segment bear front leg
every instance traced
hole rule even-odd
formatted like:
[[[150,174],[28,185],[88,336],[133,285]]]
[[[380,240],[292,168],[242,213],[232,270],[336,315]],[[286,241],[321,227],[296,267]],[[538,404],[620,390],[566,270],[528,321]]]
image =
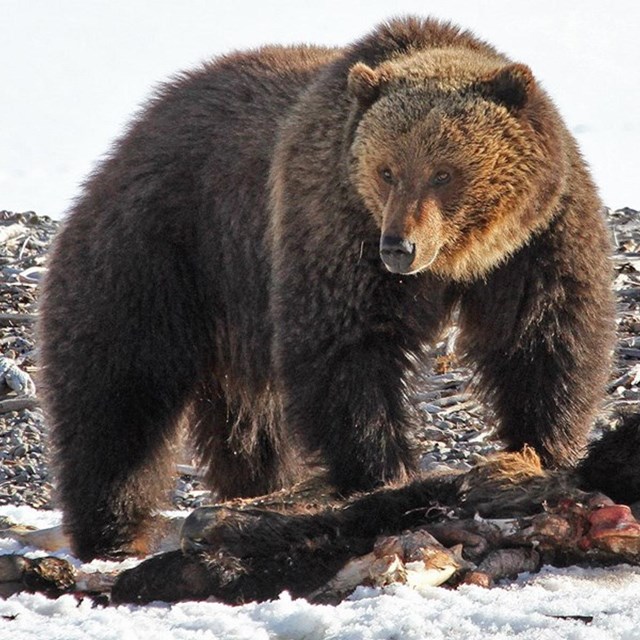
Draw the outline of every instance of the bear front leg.
[[[309,287],[306,280],[289,277],[278,280],[283,289],[275,297],[274,363],[283,400],[284,426],[297,434],[312,451],[318,451],[328,466],[330,481],[344,493],[370,489],[389,482],[408,480],[417,469],[413,440],[415,410],[410,401],[410,380],[425,353],[424,346],[434,339],[447,321],[457,295],[429,277],[406,279],[382,272],[377,261],[361,262],[340,282]]]
[[[460,318],[462,349],[476,368],[481,391],[492,405],[499,423],[499,433],[511,451],[528,444],[534,447],[548,466],[570,466],[583,453],[587,435],[609,371],[615,313],[611,291],[606,235],[600,220],[582,219],[573,223],[571,217],[557,219],[552,226],[484,280],[468,287],[462,298]]]
[[[294,429],[311,450],[320,452],[328,464],[330,480],[340,491],[348,492],[370,489],[386,482],[407,480],[416,470],[416,462],[411,441],[412,422],[410,412],[406,406],[404,372],[398,357],[384,344],[363,344],[343,348],[329,354],[318,354],[308,362],[294,367],[291,363],[285,365],[285,423]]]

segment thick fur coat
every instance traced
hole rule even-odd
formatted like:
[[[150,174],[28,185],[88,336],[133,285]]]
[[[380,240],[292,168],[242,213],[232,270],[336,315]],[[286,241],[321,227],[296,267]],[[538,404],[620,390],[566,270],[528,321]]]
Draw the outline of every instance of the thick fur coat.
[[[408,381],[455,309],[459,309],[462,351],[477,371],[480,388],[495,411],[505,443],[512,450],[530,443],[549,465],[570,465],[582,450],[608,368],[613,322],[607,239],[596,192],[574,142],[551,103],[525,65],[515,64],[469,33],[432,20],[403,19],[382,26],[346,49],[270,47],[223,57],[166,85],[142,112],[86,184],[54,246],[41,309],[40,338],[47,414],[51,423],[64,521],[80,557],[145,551],[144,524],[162,494],[169,451],[181,424],[186,423],[208,472],[208,480],[221,497],[266,493],[293,481],[299,468],[293,444],[319,456],[338,490],[351,491],[411,477],[415,469]]]

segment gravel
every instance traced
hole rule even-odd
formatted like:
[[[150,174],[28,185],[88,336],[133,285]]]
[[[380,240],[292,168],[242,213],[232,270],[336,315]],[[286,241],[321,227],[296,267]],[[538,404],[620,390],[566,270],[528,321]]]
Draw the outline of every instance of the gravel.
[[[421,467],[429,470],[444,467],[466,470],[499,448],[491,415],[471,394],[471,372],[458,364],[455,355],[455,329],[436,346],[433,368],[420,376],[415,405],[423,425],[416,436],[422,454]],[[32,212],[18,213],[0,211],[0,358],[5,358],[4,366],[14,365],[27,379],[37,371],[37,356],[34,339],[34,324],[39,281],[43,274],[47,249],[59,225],[56,221]],[[618,347],[607,393],[596,421],[593,437],[617,426],[619,413],[640,411],[640,212],[629,208],[615,211],[606,210],[615,248],[612,260],[615,271],[614,285],[618,298]],[[25,505],[46,509],[54,507],[52,479],[48,463],[47,426],[29,383],[16,384],[0,375],[0,504]],[[201,481],[201,474],[185,446],[177,464],[170,498],[174,507],[188,509],[210,502],[211,498]]]

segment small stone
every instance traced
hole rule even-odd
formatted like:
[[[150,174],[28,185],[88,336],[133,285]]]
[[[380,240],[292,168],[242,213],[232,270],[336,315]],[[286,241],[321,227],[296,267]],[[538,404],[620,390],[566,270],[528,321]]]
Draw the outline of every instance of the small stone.
[[[462,461],[458,461],[453,463],[449,466],[456,471],[462,471],[464,472],[469,471],[472,469],[472,465],[466,462]]]
[[[442,411],[442,407],[437,406],[433,404],[427,403],[420,403],[419,408],[424,411],[430,413],[438,413]]]
[[[444,433],[442,429],[435,427],[428,427],[430,428],[423,429],[422,433],[427,440],[432,441],[445,441],[449,438],[446,433]]]
[[[14,476],[13,481],[16,484],[24,484],[28,482],[29,480],[29,476],[30,475],[25,472],[21,472]]]
[[[426,469],[435,464],[440,464],[441,460],[441,456],[434,452],[423,455],[420,461],[420,465],[423,470]]]
[[[27,453],[27,449],[25,445],[24,444],[20,444],[16,446],[11,450],[11,457],[15,459],[23,456]]]

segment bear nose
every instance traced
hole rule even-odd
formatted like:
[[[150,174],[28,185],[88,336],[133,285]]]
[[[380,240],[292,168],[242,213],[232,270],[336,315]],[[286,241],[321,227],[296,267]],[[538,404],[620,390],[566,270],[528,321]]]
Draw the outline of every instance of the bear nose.
[[[395,273],[407,273],[415,257],[415,252],[416,248],[414,243],[404,238],[398,236],[382,235],[380,242],[380,255],[383,262],[389,271]]]

